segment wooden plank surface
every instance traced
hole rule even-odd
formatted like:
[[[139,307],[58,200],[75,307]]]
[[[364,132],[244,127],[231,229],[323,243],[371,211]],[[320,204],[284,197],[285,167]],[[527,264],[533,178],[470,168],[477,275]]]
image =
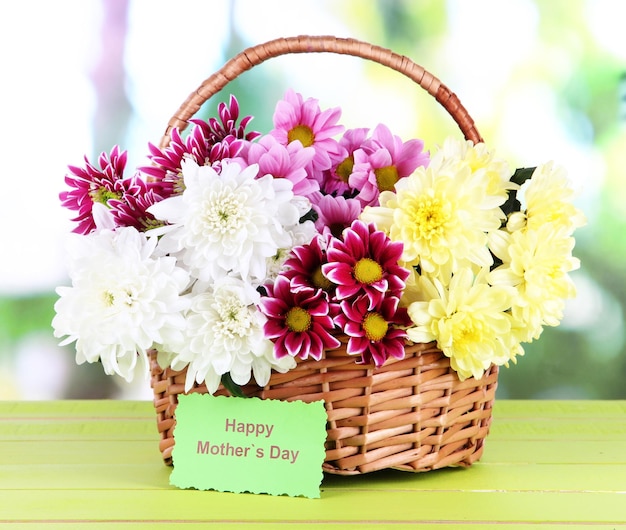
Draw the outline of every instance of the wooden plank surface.
[[[204,528],[210,523],[231,528],[383,528],[414,528],[417,523],[438,528],[483,528],[498,524],[516,528],[626,528],[626,401],[504,401],[496,402],[493,423],[482,460],[469,469],[450,469],[418,474],[389,471],[354,477],[325,476],[320,499],[310,499],[184,490],[168,486],[170,469],[161,464],[154,413],[150,402],[90,401],[0,402],[0,528],[154,528],[165,527]]]

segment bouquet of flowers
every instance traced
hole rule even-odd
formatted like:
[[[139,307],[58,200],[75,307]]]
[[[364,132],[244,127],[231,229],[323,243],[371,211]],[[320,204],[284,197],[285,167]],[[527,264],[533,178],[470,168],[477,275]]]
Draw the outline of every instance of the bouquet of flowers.
[[[157,350],[160,366],[187,370],[186,390],[203,381],[212,394],[221,383],[231,388],[253,381],[264,387],[273,372],[288,372],[299,359],[321,359],[325,351],[344,345],[357,363],[381,366],[390,358],[402,359],[406,344],[436,342],[461,380],[480,377],[492,364],[505,365],[523,353],[522,344],[538,339],[544,327],[560,323],[565,299],[576,294],[569,273],[580,265],[572,254],[575,229],[585,224],[584,216],[573,204],[574,193],[563,170],[552,163],[514,171],[485,144],[449,138],[433,153],[425,152],[421,139],[402,140],[386,127],[347,129],[340,124],[341,108],[321,109],[318,101],[289,90],[275,108],[272,130],[265,134],[248,131],[252,116],[241,117],[236,97],[218,107],[219,118],[193,119],[188,135],[174,129],[168,147],[149,146],[149,163],[126,175],[127,154],[116,147],[93,163],[69,167],[61,203],[75,213],[76,226],[68,244],[70,286],[59,287],[53,328],[63,345],[75,342],[77,363],[101,361],[104,371],[130,380],[138,373],[148,373],[148,352]]]

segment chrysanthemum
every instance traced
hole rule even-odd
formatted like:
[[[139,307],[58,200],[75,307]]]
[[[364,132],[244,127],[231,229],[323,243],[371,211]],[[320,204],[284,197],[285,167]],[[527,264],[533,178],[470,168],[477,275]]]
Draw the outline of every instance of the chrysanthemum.
[[[249,143],[259,137],[261,133],[254,131],[245,131],[253,117],[249,115],[242,118],[240,124],[236,124],[239,118],[240,110],[239,104],[235,96],[231,94],[229,99],[229,103],[221,102],[217,108],[219,119],[211,117],[206,121],[198,119],[191,119],[190,122],[198,125],[205,130],[205,136],[210,144],[216,144],[230,137],[245,140]]]
[[[406,309],[398,306],[399,299],[390,295],[381,299],[379,304],[372,308],[369,301],[366,297],[360,297],[352,301],[343,301],[340,305],[341,312],[335,317],[335,322],[349,337],[346,351],[349,355],[361,355],[361,363],[374,363],[377,367],[382,366],[389,357],[400,359],[404,358],[405,352],[404,348],[407,338],[407,334],[404,328],[410,324]]]
[[[312,197],[313,207],[318,216],[315,225],[318,231],[325,234],[327,233],[336,237],[340,237],[344,229],[350,226],[359,216],[362,210],[362,204],[356,199],[347,199],[341,196],[323,195],[320,192]]]
[[[297,224],[299,219],[298,209],[291,202],[293,195],[290,182],[284,179],[274,179],[269,175],[256,179],[258,167],[253,165],[243,169],[237,164],[225,161],[219,174],[210,166],[199,166],[192,161],[184,161],[183,168],[185,190],[182,195],[168,198],[152,206],[149,210],[155,217],[171,224],[160,240],[159,247],[162,252],[179,255],[194,277],[207,281],[216,280],[227,274],[240,275],[242,279],[260,283],[265,280],[267,269],[267,259],[275,255],[279,249],[291,247],[292,241],[286,228]]]
[[[482,266],[489,266],[494,262],[487,248],[487,234],[499,228],[504,214],[499,207],[494,207],[492,198],[487,195],[479,174],[472,174],[468,164],[447,164],[444,168],[420,167],[411,175],[398,181],[395,193],[387,190],[380,195],[380,207],[366,207],[360,219],[375,223],[379,229],[387,231],[393,241],[400,241],[404,243],[403,261],[408,265],[419,265],[425,273],[442,273],[447,275],[469,262]]]
[[[359,128],[347,130],[339,140],[337,153],[331,153],[331,167],[324,174],[321,186],[323,193],[330,194],[348,196],[354,196],[359,191],[349,186],[349,179],[352,174],[355,161],[354,152],[359,149],[366,148],[369,130],[368,128]]]
[[[368,144],[368,149],[360,149],[354,152],[354,165],[352,173],[349,178],[349,186],[360,191],[356,197],[365,205],[372,205],[377,204],[379,194],[384,191],[392,191],[399,180],[409,175],[418,167],[428,165],[429,159],[428,153],[423,151],[424,142],[415,138],[404,143],[398,136],[394,136],[385,124],[379,124],[375,129]]]
[[[236,161],[244,165],[243,159],[239,158],[244,145],[244,141],[229,137],[217,144],[210,144],[205,136],[206,132],[202,127],[195,125],[184,140],[176,128],[172,130],[170,143],[166,148],[162,149],[152,144],[148,145],[150,153],[148,158],[152,161],[152,165],[139,167],[140,171],[158,186],[159,193],[165,197],[182,193],[184,189],[182,167],[185,159],[189,159],[200,165],[212,165],[217,172],[220,168],[220,161],[226,159]]]
[[[141,231],[144,231],[161,225],[162,223],[156,220],[152,214],[147,211],[152,205],[164,199],[157,193],[156,186],[152,183],[144,181],[137,173],[132,179],[128,179],[128,184],[126,188],[119,198],[111,199],[107,202],[116,226],[132,226]]]
[[[402,255],[403,247],[402,242],[392,242],[385,233],[376,229],[375,225],[356,220],[343,234],[343,239],[331,238],[327,252],[327,263],[322,266],[323,275],[336,285],[335,296],[338,300],[351,299],[363,294],[368,300],[370,310],[381,303],[383,298],[390,295],[399,298],[409,275],[409,271],[397,264]]]
[[[185,344],[173,364],[178,366],[182,363],[188,363],[185,390],[189,390],[195,382],[199,384],[205,382],[210,393],[214,393],[219,385],[222,375],[229,373],[233,381],[239,385],[245,385],[250,381],[252,374],[258,386],[265,386],[269,380],[272,369],[282,372],[294,367],[295,363],[291,357],[279,361],[273,357],[273,343],[264,337],[263,328],[267,318],[256,308],[260,295],[252,286],[237,278],[225,277],[215,282],[209,290],[194,295],[190,308],[186,314],[187,323]]]
[[[315,155],[315,150],[311,147],[304,148],[299,142],[291,142],[286,146],[278,142],[273,136],[265,135],[257,142],[249,144],[247,152],[247,161],[249,165],[256,164],[260,167],[258,176],[271,175],[275,178],[285,178],[293,183],[293,194],[301,196],[308,196],[320,189],[318,181],[308,176],[306,168]]]
[[[457,271],[446,288],[436,279],[431,279],[425,276],[419,278],[426,300],[411,303],[407,311],[415,326],[407,330],[408,336],[413,342],[422,343],[437,341],[438,346],[450,360],[451,367],[456,370],[461,380],[471,377],[480,378],[492,363],[500,365],[509,361],[511,356],[509,342],[512,320],[508,312],[515,294],[515,290],[507,286],[490,286],[486,281],[487,269],[482,269],[477,275],[468,267]]]
[[[431,157],[430,166],[439,171],[448,164],[456,164],[460,163],[469,167],[471,174],[478,174],[487,197],[491,198],[491,207],[501,206],[507,199],[509,190],[517,189],[518,185],[511,181],[512,170],[507,161],[497,156],[495,152],[483,143],[475,144],[471,141],[453,137],[447,137],[439,150]]]
[[[523,204],[523,211],[511,214],[507,227],[511,232],[526,227],[530,230],[534,230],[548,223],[552,226],[552,230],[561,232],[566,236],[572,234],[576,228],[583,226],[586,221],[584,214],[574,206],[573,201],[575,193],[571,186],[564,168],[548,163],[537,167],[530,178],[522,186],[517,195]]]
[[[575,241],[561,231],[550,224],[545,224],[534,229],[520,230],[511,234],[500,230],[491,237],[490,245],[495,255],[504,263],[490,273],[490,281],[496,285],[514,286],[518,293],[513,301],[511,310],[514,319],[520,329],[520,341],[529,342],[539,337],[544,325],[557,326],[562,318],[564,300],[575,296],[575,287],[569,275],[570,271],[576,270],[579,266],[579,260],[571,255]]]
[[[309,174],[320,181],[322,172],[331,167],[330,153],[338,152],[337,140],[333,137],[343,131],[343,126],[337,124],[341,114],[340,108],[321,110],[317,99],[311,98],[304,100],[301,94],[289,89],[282,100],[277,103],[273,119],[274,129],[269,133],[285,146],[294,141],[298,141],[305,147],[313,147],[316,155],[308,166]]]
[[[127,151],[121,152],[118,146],[114,146],[108,155],[103,152],[98,159],[98,166],[93,164],[85,157],[85,167],[69,166],[70,174],[66,175],[65,182],[72,189],[60,193],[59,197],[63,206],[79,213],[71,220],[79,223],[73,232],[81,234],[87,234],[96,228],[91,209],[94,203],[101,203],[109,207],[109,201],[121,198],[127,191],[131,184],[130,180],[124,178],[124,172],[127,160]]]
[[[268,319],[265,325],[265,337],[274,341],[274,356],[278,359],[288,356],[304,359],[311,357],[316,360],[320,360],[325,349],[333,349],[339,347],[340,341],[331,334],[334,328],[333,321],[329,313],[330,308],[327,297],[322,289],[300,289],[293,292],[289,279],[283,276],[278,276],[273,284],[266,285],[267,296],[262,296],[260,302],[261,309]]]
[[[254,131],[246,132],[245,130],[252,118],[251,116],[244,117],[238,126],[237,121],[239,114],[239,106],[235,97],[231,96],[229,104],[221,103],[217,106],[221,122],[212,117],[207,121],[196,119],[189,120],[192,126],[186,138],[182,137],[177,127],[172,130],[170,144],[162,149],[150,143],[148,147],[150,152],[149,158],[153,164],[138,169],[150,177],[159,187],[159,193],[165,197],[183,192],[182,175],[182,163],[185,158],[191,159],[199,165],[212,165],[218,172],[220,168],[220,161],[229,159],[243,164],[244,149],[249,142],[257,138],[261,134]]]
[[[312,221],[304,221],[293,226],[288,229],[292,242],[293,247],[278,249],[275,255],[271,256],[267,261],[267,269],[266,282],[273,282],[278,275],[285,272],[286,265],[284,264],[293,256],[292,252],[293,248],[309,244],[315,238],[319,235]]]
[[[282,275],[290,281],[292,290],[309,289],[316,290],[321,289],[329,294],[334,292],[335,285],[322,274],[322,266],[327,262],[327,258],[326,254],[328,242],[328,236],[319,235],[312,238],[308,244],[294,246],[284,263]]]
[[[138,370],[147,375],[147,351],[154,347],[162,347],[167,350],[174,350],[182,344],[185,321],[182,314],[187,304],[181,294],[188,285],[188,272],[176,266],[174,257],[151,258],[157,239],[150,239],[130,226],[114,231],[104,230],[84,236],[73,235],[69,247],[71,287],[59,287],[56,292],[61,296],[55,305],[56,314],[52,322],[55,337],[65,337],[61,345],[76,341],[76,359],[77,363],[101,361],[106,374],[119,374],[129,382]]]

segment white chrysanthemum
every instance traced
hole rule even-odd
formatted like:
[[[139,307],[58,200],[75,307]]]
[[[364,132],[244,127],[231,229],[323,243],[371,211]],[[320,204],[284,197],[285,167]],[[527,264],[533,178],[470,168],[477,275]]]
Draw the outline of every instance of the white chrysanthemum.
[[[487,247],[487,233],[498,229],[504,216],[500,207],[501,201],[488,194],[480,172],[472,173],[469,165],[461,161],[449,162],[440,166],[419,167],[413,174],[396,182],[396,193],[387,191],[380,194],[380,207],[366,207],[361,217],[364,221],[376,223],[378,228],[387,232],[393,241],[401,241],[404,245],[403,261],[409,266],[419,265],[424,272],[448,275],[469,262],[483,267],[490,266],[493,262]]]
[[[76,341],[76,363],[101,361],[106,373],[119,375],[130,382],[138,370],[147,374],[147,350],[156,347],[175,349],[182,343],[185,324],[183,313],[188,303],[182,294],[189,282],[188,272],[176,266],[175,258],[165,257],[157,259],[151,257],[156,242],[130,226],[115,231],[105,230],[87,235],[70,235],[68,252],[72,287],[59,287],[56,292],[61,296],[55,305],[56,314],[52,322],[55,337],[64,338],[62,345]]]
[[[511,316],[507,311],[510,306],[514,290],[505,286],[489,286],[485,280],[488,269],[482,269],[476,277],[469,267],[456,272],[446,289],[437,279],[432,280],[424,276],[418,278],[425,301],[412,302],[408,308],[408,313],[415,326],[406,330],[411,340],[418,343],[437,341],[438,346],[450,360],[451,367],[456,370],[461,380],[473,376],[479,379],[492,363],[499,365],[507,363],[512,355],[510,334],[512,322]]]
[[[552,225],[552,230],[561,232],[565,235],[571,235],[576,228],[583,226],[586,222],[584,214],[574,206],[573,201],[575,193],[567,177],[565,169],[550,162],[537,167],[530,178],[521,187],[517,194],[518,199],[522,205],[522,212],[514,212],[506,225],[510,232],[526,228],[533,230],[547,224]]]
[[[252,374],[258,386],[265,386],[269,380],[272,367],[279,372],[285,372],[295,366],[295,361],[291,359],[275,360],[273,354],[273,343],[264,337],[264,326],[266,318],[256,307],[261,295],[251,286],[238,278],[224,277],[215,282],[209,290],[194,295],[187,316],[187,341],[172,365],[175,369],[180,369],[188,363],[185,387],[188,391],[195,382],[200,383],[205,382],[210,393],[214,393],[220,382],[222,375],[228,372],[235,383],[243,385],[249,383]]]
[[[286,179],[274,179],[270,174],[256,179],[258,165],[252,165],[243,169],[237,163],[224,161],[219,174],[210,166],[198,166],[193,160],[184,160],[182,167],[185,189],[182,195],[166,199],[150,207],[148,211],[156,217],[173,225],[165,231],[158,246],[163,253],[176,254],[189,269],[193,276],[205,281],[214,281],[228,274],[240,275],[244,279],[259,283],[264,282],[266,275],[267,259],[276,254],[278,249],[291,247],[293,241],[287,228],[297,224],[299,217],[298,209],[293,203],[292,183]]]
[[[561,320],[565,299],[575,297],[575,287],[568,273],[578,268],[580,264],[578,259],[572,256],[575,241],[573,237],[566,236],[552,225],[548,224],[533,229],[519,230],[511,234],[502,230],[491,235],[490,247],[503,264],[491,272],[489,281],[495,285],[505,285],[515,287],[518,293],[514,299],[511,310],[515,321],[516,333],[521,341],[528,342],[539,337],[544,325],[557,326]]]

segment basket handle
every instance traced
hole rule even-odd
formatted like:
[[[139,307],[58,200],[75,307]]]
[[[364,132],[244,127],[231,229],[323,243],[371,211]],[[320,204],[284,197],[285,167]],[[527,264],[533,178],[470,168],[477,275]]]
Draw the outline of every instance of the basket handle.
[[[295,36],[297,37],[280,38],[247,48],[229,60],[219,70],[203,81],[196,90],[192,92],[170,119],[160,143],[162,149],[170,143],[172,129],[185,130],[189,120],[207,100],[244,72],[268,59],[288,54],[322,52],[349,55],[373,61],[401,73],[419,85],[439,102],[455,121],[466,139],[478,143],[483,141],[471,117],[456,95],[436,77],[406,57],[395,53],[391,50],[351,38],[340,38],[332,36]]]

